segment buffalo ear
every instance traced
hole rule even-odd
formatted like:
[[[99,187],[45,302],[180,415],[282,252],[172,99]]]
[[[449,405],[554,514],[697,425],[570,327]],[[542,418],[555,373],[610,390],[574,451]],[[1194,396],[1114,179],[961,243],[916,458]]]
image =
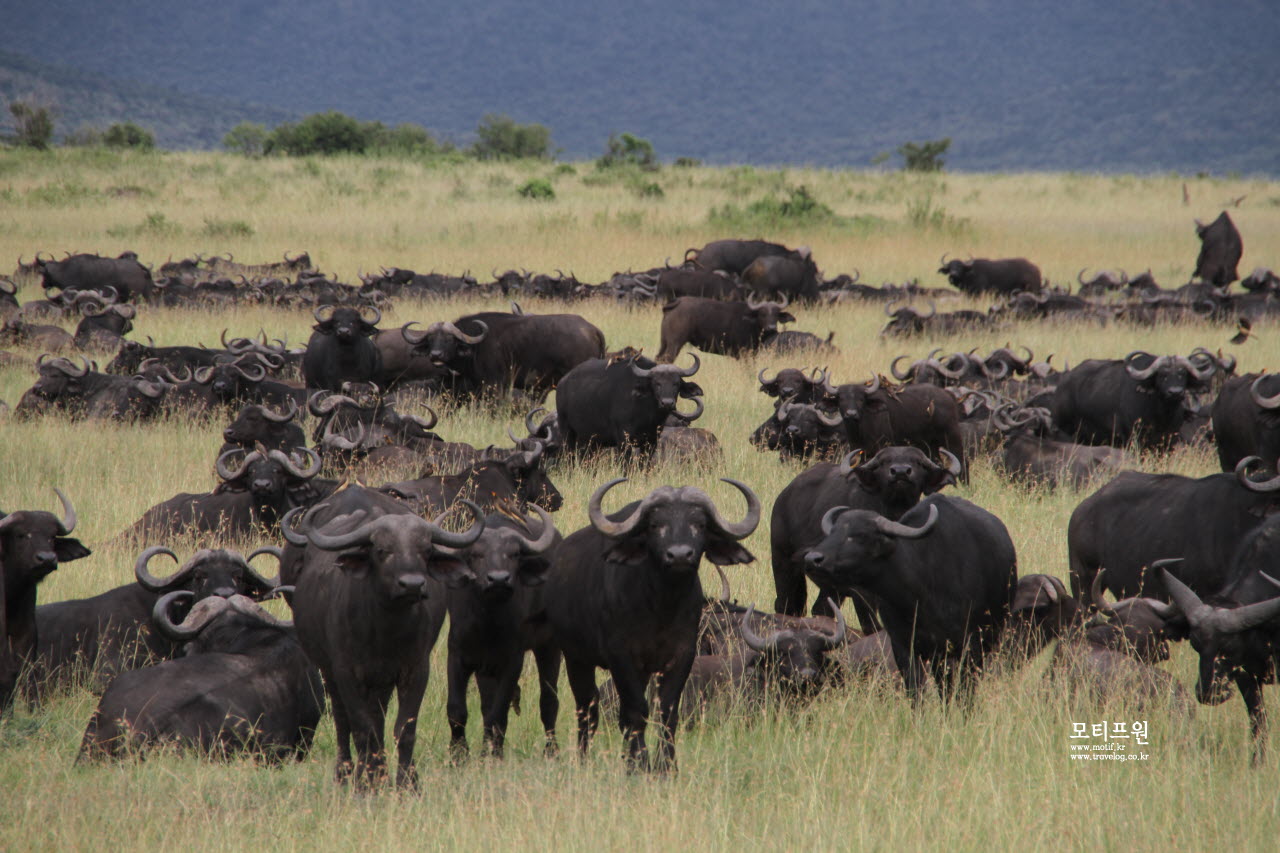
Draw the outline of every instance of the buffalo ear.
[[[779,396],[780,390],[776,381],[768,383],[761,384],[760,391],[767,394],[768,396],[775,397]]]
[[[644,562],[647,557],[647,547],[643,537],[629,535],[611,545],[605,552],[606,561],[627,564],[638,564]]]
[[[544,583],[546,579],[545,575],[550,568],[550,561],[540,557],[528,557],[520,562],[517,574],[519,581],[526,586],[536,586]]]
[[[711,537],[708,542],[704,551],[704,556],[715,565],[721,566],[752,563],[756,557],[736,540]]]
[[[931,495],[949,485],[955,486],[957,483],[956,477],[947,469],[939,466],[934,470],[930,471],[922,489],[923,494],[927,495]]]
[[[447,582],[449,586],[456,588],[464,581],[468,570],[468,566],[465,560],[458,556],[441,552],[433,549],[427,562],[428,573],[434,578],[441,581]]]
[[[779,314],[778,319],[778,323],[792,323],[797,322],[795,316],[790,313],[784,311]]]
[[[689,398],[705,396],[703,391],[697,383],[689,382],[682,382],[677,396],[684,398]]]
[[[861,485],[869,492],[874,493],[878,491],[878,484],[876,478],[878,471],[878,465],[870,463],[853,467],[851,474],[856,475]]]
[[[92,552],[77,539],[68,537],[59,537],[54,539],[54,550],[59,562],[66,562],[90,556]]]

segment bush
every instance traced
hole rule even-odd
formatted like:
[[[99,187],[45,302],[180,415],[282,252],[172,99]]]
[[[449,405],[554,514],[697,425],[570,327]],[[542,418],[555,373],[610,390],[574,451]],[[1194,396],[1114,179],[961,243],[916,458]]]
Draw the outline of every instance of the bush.
[[[51,108],[27,101],[14,101],[9,104],[9,110],[14,119],[15,131],[13,140],[18,146],[32,148],[38,150],[47,150],[52,139],[54,123]]]
[[[709,216],[711,224],[742,230],[765,230],[789,227],[841,224],[846,221],[835,214],[831,208],[813,197],[807,186],[790,187],[785,197],[771,195],[753,202],[743,208],[733,204],[727,204],[720,208],[713,208]]]
[[[619,166],[635,166],[647,171],[655,170],[659,167],[652,143],[647,140],[628,133],[610,134],[607,143],[606,153],[595,162],[598,168],[611,168]]]
[[[401,123],[392,128],[387,127],[380,122],[375,121],[365,124],[365,130],[367,137],[366,149],[370,152],[401,156],[438,155],[452,150],[452,146],[436,140],[426,128],[412,123]]]
[[[702,165],[702,161],[697,158],[682,156],[675,159],[673,165],[678,168],[690,168],[700,166]]]
[[[63,145],[71,147],[97,147],[104,144],[104,131],[99,128],[89,125],[85,125],[63,136]]]
[[[205,218],[201,235],[213,238],[245,238],[254,236],[255,231],[248,223],[242,220],[223,220],[215,218]]]
[[[132,148],[145,151],[155,149],[155,138],[150,132],[131,122],[112,124],[105,132],[102,138],[103,144],[109,147],[120,148]]]
[[[257,157],[263,154],[266,141],[268,137],[268,132],[264,125],[251,122],[241,122],[231,129],[223,138],[222,143],[224,148],[233,153],[237,153],[247,157]]]
[[[519,159],[527,158],[540,159],[551,159],[550,130],[541,124],[519,124],[508,116],[499,114],[487,114],[477,127],[478,141],[469,149],[474,157],[484,160]]]
[[[943,170],[944,164],[943,156],[948,149],[951,142],[949,137],[943,139],[918,143],[910,142],[905,143],[896,150],[904,158],[904,171],[931,172],[939,172]]]
[[[544,201],[554,200],[555,196],[554,190],[551,184],[548,180],[541,178],[535,178],[530,180],[516,190],[520,196],[528,199]]]
[[[292,156],[329,155],[344,153],[364,154],[368,145],[368,132],[356,119],[336,111],[308,115],[295,124],[286,122],[276,127],[268,136],[262,149],[265,154],[281,153]]]
[[[641,198],[661,198],[665,197],[665,193],[662,187],[658,183],[650,181],[650,182],[637,181],[631,185],[632,191]]]

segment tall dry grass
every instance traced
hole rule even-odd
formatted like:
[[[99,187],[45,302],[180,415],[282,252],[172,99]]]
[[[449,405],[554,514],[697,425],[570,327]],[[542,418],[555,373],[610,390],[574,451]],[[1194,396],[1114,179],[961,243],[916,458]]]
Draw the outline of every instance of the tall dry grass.
[[[508,760],[447,767],[442,647],[437,647],[419,737],[422,794],[353,797],[332,784],[333,737],[327,720],[309,761],[281,768],[168,756],[110,766],[71,766],[94,699],[84,688],[58,694],[38,710],[20,708],[0,725],[0,821],[6,849],[82,848],[102,844],[173,848],[544,847],[557,849],[1019,847],[1036,846],[1271,848],[1275,837],[1276,759],[1250,770],[1244,709],[1238,698],[1185,719],[1171,706],[1138,710],[1125,700],[1099,709],[1045,685],[1046,654],[1022,669],[985,677],[973,711],[946,710],[932,700],[915,710],[893,689],[858,685],[832,692],[804,710],[758,714],[742,710],[679,733],[680,776],[662,781],[625,775],[616,732],[605,730],[588,760],[543,760],[536,714],[513,717]],[[1055,281],[1071,280],[1082,265],[1148,269],[1167,286],[1186,280],[1196,253],[1191,217],[1211,218],[1228,199],[1246,198],[1232,213],[1245,238],[1245,267],[1276,261],[1266,251],[1280,243],[1280,186],[1273,182],[1076,175],[945,175],[938,177],[813,170],[667,169],[655,176],[665,196],[642,199],[624,182],[600,183],[589,165],[510,164],[437,167],[397,160],[249,160],[206,154],[89,153],[0,154],[0,259],[42,250],[137,251],[146,261],[229,250],[240,260],[265,260],[306,248],[320,267],[347,279],[381,265],[487,274],[492,268],[570,269],[584,280],[602,280],[617,269],[647,268],[726,232],[708,213],[803,184],[842,219],[836,224],[773,230],[763,235],[810,245],[827,274],[860,268],[864,281],[919,279],[934,286],[940,253],[1026,254]],[[0,451],[0,507],[55,508],[54,484],[74,498],[93,557],[64,566],[41,587],[43,601],[90,595],[130,580],[134,550],[116,537],[148,507],[180,491],[207,491],[222,423],[177,419],[145,426],[6,420]],[[840,355],[822,359],[839,382],[867,377],[899,353],[1023,343],[1058,363],[1143,349],[1184,354],[1196,346],[1223,347],[1232,330],[1219,326],[1024,325],[941,340],[884,341],[879,306],[797,309],[799,329],[835,333]],[[678,468],[639,474],[610,500],[630,499],[661,483],[702,484],[732,516],[742,501],[718,476],[745,479],[768,504],[801,468],[753,450],[745,438],[771,409],[754,382],[757,369],[785,366],[783,360],[704,357],[698,381],[707,391],[706,425],[724,442],[724,461],[712,471]],[[1018,547],[1020,571],[1066,575],[1066,521],[1084,493],[1014,488],[985,460],[977,460],[970,485],[954,491],[1001,516]],[[307,314],[246,307],[225,311],[141,311],[134,335],[164,343],[215,342],[221,329],[306,340],[311,322]],[[1072,721],[1150,719],[1149,761],[1113,764],[1069,759]],[[657,350],[659,311],[592,302],[571,306],[602,328],[610,344]],[[519,416],[446,407],[439,430],[449,439],[501,443]],[[566,532],[586,524],[585,496],[614,470],[603,462],[553,472],[567,501],[556,522]],[[758,562],[731,570],[735,598],[767,606],[772,600],[767,520],[746,543]],[[465,299],[446,303],[399,303],[384,324],[450,318],[500,302]],[[1202,475],[1217,469],[1213,452],[1201,448],[1143,460],[1143,469]],[[1265,327],[1237,353],[1242,371],[1275,368],[1280,354],[1272,329]],[[0,396],[13,404],[34,378],[30,366],[0,368]],[[531,177],[549,177],[558,197],[548,204],[522,200],[514,190]],[[1184,645],[1167,666],[1188,687],[1194,681],[1194,654]],[[561,743],[573,742],[567,689],[561,715]],[[526,303],[540,313],[567,309]]]

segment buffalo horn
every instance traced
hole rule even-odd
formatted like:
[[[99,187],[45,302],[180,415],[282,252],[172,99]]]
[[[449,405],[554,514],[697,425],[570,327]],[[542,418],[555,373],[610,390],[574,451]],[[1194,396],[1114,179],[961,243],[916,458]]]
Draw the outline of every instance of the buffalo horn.
[[[227,466],[227,461],[231,456],[243,452],[241,449],[231,449],[220,455],[215,463],[215,469],[218,475],[225,481],[230,482],[242,476],[247,470],[250,463],[256,459],[262,458],[262,454],[256,450],[246,455],[239,470],[233,472]]]
[[[824,635],[824,648],[827,650],[835,649],[844,644],[847,638],[847,624],[842,610],[832,598],[828,597],[827,601],[833,612],[837,627],[835,633],[831,635]]]
[[[923,525],[916,528],[879,516],[875,518],[874,523],[878,530],[885,535],[896,538],[913,539],[918,539],[927,535],[936,523],[939,516],[939,511],[936,504],[931,504],[929,508],[929,516]]]
[[[526,554],[541,554],[551,547],[555,539],[556,531],[554,524],[548,512],[540,506],[533,504],[529,508],[539,517],[541,524],[538,534],[532,538],[521,535],[520,550]]]
[[[625,536],[635,529],[642,519],[653,495],[648,496],[630,516],[617,522],[610,520],[602,510],[603,497],[612,488],[621,483],[626,482],[628,478],[622,477],[610,480],[598,487],[591,495],[588,505],[588,514],[590,522],[596,529],[608,536],[618,538]]]
[[[1268,622],[1280,614],[1280,597],[1232,608],[1216,607],[1204,604],[1195,592],[1166,570],[1162,570],[1164,579],[1171,596],[1193,627],[1203,627],[1214,633],[1240,633]]]
[[[1125,356],[1124,361],[1126,370],[1133,379],[1140,381],[1146,380],[1155,374],[1168,361],[1168,356],[1153,357],[1151,364],[1144,370],[1134,366],[1133,360],[1141,356],[1152,356],[1144,351],[1134,351]]]
[[[779,636],[776,632],[767,640],[760,637],[751,627],[751,620],[755,613],[754,605],[753,603],[743,615],[740,624],[742,635],[745,643],[751,650],[761,653],[766,653],[773,649]]]
[[[158,578],[150,573],[148,567],[149,561],[158,554],[165,554],[171,557],[176,563],[180,561],[175,552],[164,546],[153,546],[145,550],[138,556],[134,567],[135,577],[139,585],[151,592],[164,592],[184,580],[191,572],[195,564],[194,560],[182,566],[173,574],[164,578]]]
[[[1248,478],[1248,470],[1262,462],[1262,458],[1255,456],[1249,456],[1240,460],[1235,469],[1235,473],[1241,484],[1251,491],[1264,493],[1280,490],[1280,475],[1261,481],[1254,481]]]
[[[204,599],[195,606],[180,625],[172,622],[169,611],[172,604],[181,599],[194,599],[194,593],[187,590],[178,590],[167,593],[158,599],[152,610],[152,618],[160,632],[170,639],[177,642],[187,642],[196,638],[207,624],[227,607],[227,599],[215,596]]]
[[[289,407],[288,411],[282,414],[277,414],[268,407],[260,405],[258,407],[263,418],[274,423],[285,423],[294,419],[298,412],[298,406],[296,400],[289,399]]]
[[[824,535],[830,535],[833,529],[835,518],[838,514],[850,509],[847,505],[840,505],[831,508],[824,513],[821,522],[821,529]]]
[[[273,546],[266,546],[256,549],[244,558],[248,577],[265,592],[278,588],[281,580],[279,573],[273,578],[267,579],[251,567],[252,559],[261,554],[271,554],[279,563],[283,561],[283,550]]]
[[[1268,377],[1265,375],[1260,375],[1251,383],[1249,389],[1250,397],[1257,406],[1261,408],[1270,410],[1280,408],[1280,393],[1273,396],[1263,396],[1260,387],[1263,380]]]

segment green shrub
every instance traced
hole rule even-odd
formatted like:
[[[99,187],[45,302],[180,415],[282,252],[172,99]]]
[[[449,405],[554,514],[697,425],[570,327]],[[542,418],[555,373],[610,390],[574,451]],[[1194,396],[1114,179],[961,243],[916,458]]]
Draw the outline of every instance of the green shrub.
[[[222,141],[223,147],[230,152],[240,154],[247,157],[257,157],[262,155],[269,134],[264,125],[246,121],[238,124],[225,135]]]
[[[682,156],[675,159],[673,165],[678,168],[691,168],[703,165],[701,159]]]
[[[255,231],[248,223],[241,220],[222,220],[214,218],[205,218],[203,228],[201,232],[203,236],[214,238],[246,238],[254,236]]]
[[[647,171],[658,170],[659,165],[651,142],[629,133],[621,134],[610,134],[607,141],[606,153],[596,161],[597,168],[605,169],[621,166],[634,166]]]
[[[89,125],[85,125],[64,135],[62,144],[67,147],[73,147],[88,148],[102,146],[104,133],[102,129]]]
[[[363,154],[368,146],[368,132],[356,119],[336,111],[308,115],[296,123],[282,123],[269,134],[264,143],[262,151],[266,154],[280,153],[292,156],[303,156],[315,154],[328,155],[347,153]]]
[[[925,172],[939,172],[943,170],[944,164],[943,158],[952,140],[948,137],[943,139],[918,143],[910,142],[905,143],[897,149],[897,153],[904,158],[904,171]]]
[[[104,145],[114,148],[129,148],[147,151],[154,149],[155,141],[153,134],[141,127],[131,122],[112,124],[103,134],[102,141]]]
[[[132,238],[142,236],[173,237],[181,233],[183,229],[178,223],[168,219],[166,215],[161,212],[152,212],[147,215],[141,224],[134,226],[114,226],[107,229],[106,233],[110,236],[116,238]]]
[[[54,124],[51,108],[27,101],[14,101],[9,104],[9,110],[13,118],[15,129],[13,140],[16,145],[41,150],[47,150],[52,139]]]
[[[553,187],[548,180],[541,178],[533,178],[517,189],[519,196],[529,199],[543,201],[555,200],[555,193]]]
[[[485,160],[522,159],[551,159],[550,130],[541,124],[519,124],[510,117],[502,114],[487,114],[477,127],[478,139],[469,150],[476,158]]]
[[[632,191],[641,198],[661,198],[665,197],[665,193],[661,185],[655,182],[636,182],[631,185]]]

